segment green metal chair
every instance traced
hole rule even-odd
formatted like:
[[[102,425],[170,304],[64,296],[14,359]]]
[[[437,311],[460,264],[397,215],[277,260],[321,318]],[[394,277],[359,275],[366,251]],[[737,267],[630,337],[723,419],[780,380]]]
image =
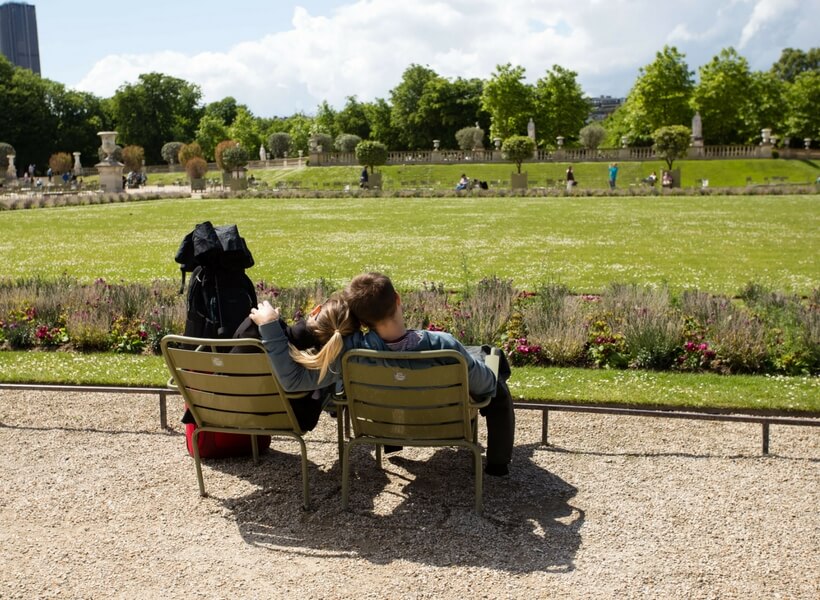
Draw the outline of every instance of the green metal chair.
[[[431,447],[465,447],[473,453],[475,478],[475,510],[480,514],[483,508],[482,494],[483,490],[481,450],[476,437],[477,410],[489,404],[489,398],[475,403],[469,393],[466,359],[459,352],[452,350],[409,352],[362,350],[347,351],[343,357],[342,368],[345,398],[336,402],[342,432],[341,419],[349,419],[352,428],[342,452],[342,506],[346,509],[348,505],[350,470],[350,454],[353,447],[360,444],[376,445],[376,459],[381,466],[381,447],[385,445]],[[495,365],[497,373],[497,356],[491,356]]]
[[[170,386],[180,392],[197,425],[192,442],[200,495],[206,496],[197,441],[198,435],[204,431],[234,433],[251,435],[254,464],[258,464],[259,457],[256,436],[265,435],[294,438],[300,445],[304,508],[309,509],[309,490],[306,447],[301,429],[293,412],[289,399],[303,394],[286,394],[275,375],[262,342],[254,339],[202,339],[168,334],[161,341],[162,354],[171,374]],[[237,346],[252,348],[254,353],[227,353],[226,348]]]

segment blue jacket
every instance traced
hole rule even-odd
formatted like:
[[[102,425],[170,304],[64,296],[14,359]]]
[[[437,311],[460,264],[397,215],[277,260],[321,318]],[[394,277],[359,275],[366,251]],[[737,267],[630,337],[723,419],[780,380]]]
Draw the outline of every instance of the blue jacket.
[[[286,391],[293,392],[319,389],[342,380],[341,369],[341,356],[334,361],[324,379],[319,382],[319,371],[307,368],[295,362],[289,355],[288,340],[281,326],[275,321],[259,327],[261,338],[278,379]],[[421,341],[414,351],[452,349],[458,351],[465,357],[468,367],[468,380],[470,392],[473,396],[495,395],[496,385],[495,375],[484,363],[475,359],[450,333],[423,331]],[[383,340],[373,332],[363,333],[358,332],[344,339],[345,351],[356,348],[388,351],[389,349]]]

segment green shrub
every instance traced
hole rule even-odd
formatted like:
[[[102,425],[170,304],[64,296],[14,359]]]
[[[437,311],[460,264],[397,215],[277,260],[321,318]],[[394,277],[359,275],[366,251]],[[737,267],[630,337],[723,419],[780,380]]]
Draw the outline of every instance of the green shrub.
[[[336,150],[340,152],[354,152],[356,147],[362,140],[358,135],[342,133],[337,137],[334,143]]]
[[[181,142],[177,142],[169,142],[163,145],[160,152],[163,159],[170,165],[172,165],[179,161],[179,153],[184,144]]]
[[[268,137],[268,147],[273,158],[283,158],[285,154],[290,151],[291,143],[291,136],[285,132],[275,132]]]
[[[505,140],[502,146],[502,154],[504,158],[516,164],[518,173],[520,174],[522,162],[532,158],[535,150],[535,142],[527,136],[511,136]]]

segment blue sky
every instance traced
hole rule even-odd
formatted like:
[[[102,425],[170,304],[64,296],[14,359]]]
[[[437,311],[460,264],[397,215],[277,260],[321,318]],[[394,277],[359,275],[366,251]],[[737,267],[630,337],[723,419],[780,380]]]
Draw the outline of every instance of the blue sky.
[[[200,0],[194,3],[150,0],[129,3],[82,0],[29,0],[37,9],[42,76],[107,97],[121,85],[135,80],[140,72],[159,71],[201,85],[205,102],[232,95],[259,116],[288,115],[298,111],[313,113],[322,99],[340,108],[350,94],[364,101],[387,96],[410,63],[426,64],[443,76],[489,77],[497,64],[510,62],[524,66],[532,83],[555,64],[575,70],[586,94],[625,96],[641,68],[652,61],[664,44],[678,46],[695,72],[722,48],[732,46],[748,59],[753,69],[767,70],[785,47],[806,49],[819,45],[820,0],[523,0],[406,0],[303,0],[299,2]]]

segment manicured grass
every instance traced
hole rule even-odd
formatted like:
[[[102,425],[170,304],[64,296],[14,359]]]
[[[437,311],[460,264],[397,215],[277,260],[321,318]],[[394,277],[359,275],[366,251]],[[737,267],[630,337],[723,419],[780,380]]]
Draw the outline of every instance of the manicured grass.
[[[637,406],[656,406],[797,412],[820,412],[820,379],[807,377],[722,376],[710,374],[693,374],[523,367],[514,369],[510,385],[514,398],[532,401],[556,401],[573,403],[618,404]],[[168,379],[167,369],[161,357],[105,354],[82,354],[59,352],[0,352],[0,383],[26,383],[142,386],[163,387]]]
[[[681,168],[682,187],[700,187],[701,179],[708,179],[710,187],[726,187],[745,186],[749,177],[755,185],[763,184],[766,178],[785,177],[788,183],[812,183],[820,173],[820,164],[806,160],[745,159],[741,160],[691,160],[675,161],[674,168]],[[494,187],[496,181],[509,181],[511,172],[515,171],[515,165],[508,163],[476,164],[464,162],[450,165],[390,165],[377,168],[383,175],[383,186],[389,189],[418,185],[424,181],[424,187],[452,190],[463,172],[469,177],[488,181]],[[308,188],[334,186],[339,189],[346,185],[357,187],[361,166],[345,166],[295,169],[255,169],[251,171],[256,179],[273,185],[279,182],[299,182],[300,186]],[[619,162],[618,188],[626,189],[655,171],[658,176],[667,168],[665,161]],[[575,163],[573,166],[579,190],[608,188],[608,162],[594,163]],[[547,179],[563,181],[568,163],[524,163],[522,170],[528,172],[531,186],[545,186]],[[187,181],[185,173],[180,171],[173,173],[151,174],[148,179],[151,184]],[[211,171],[205,178],[221,180],[221,172]]]
[[[532,289],[545,279],[564,283],[577,292],[596,292],[613,282],[670,285],[674,288],[692,287],[716,293],[736,294],[749,280],[788,292],[809,293],[820,281],[820,213],[817,196],[779,196],[538,198],[429,198],[183,199],[0,212],[2,275],[15,278],[67,274],[83,280],[140,281],[178,278],[179,272],[173,258],[182,237],[198,223],[209,219],[216,224],[237,223],[257,261],[249,277],[282,286],[309,283],[323,277],[340,284],[363,270],[375,269],[390,273],[400,288],[417,288],[425,282],[437,282],[456,289],[490,274],[512,279],[519,288]]]

